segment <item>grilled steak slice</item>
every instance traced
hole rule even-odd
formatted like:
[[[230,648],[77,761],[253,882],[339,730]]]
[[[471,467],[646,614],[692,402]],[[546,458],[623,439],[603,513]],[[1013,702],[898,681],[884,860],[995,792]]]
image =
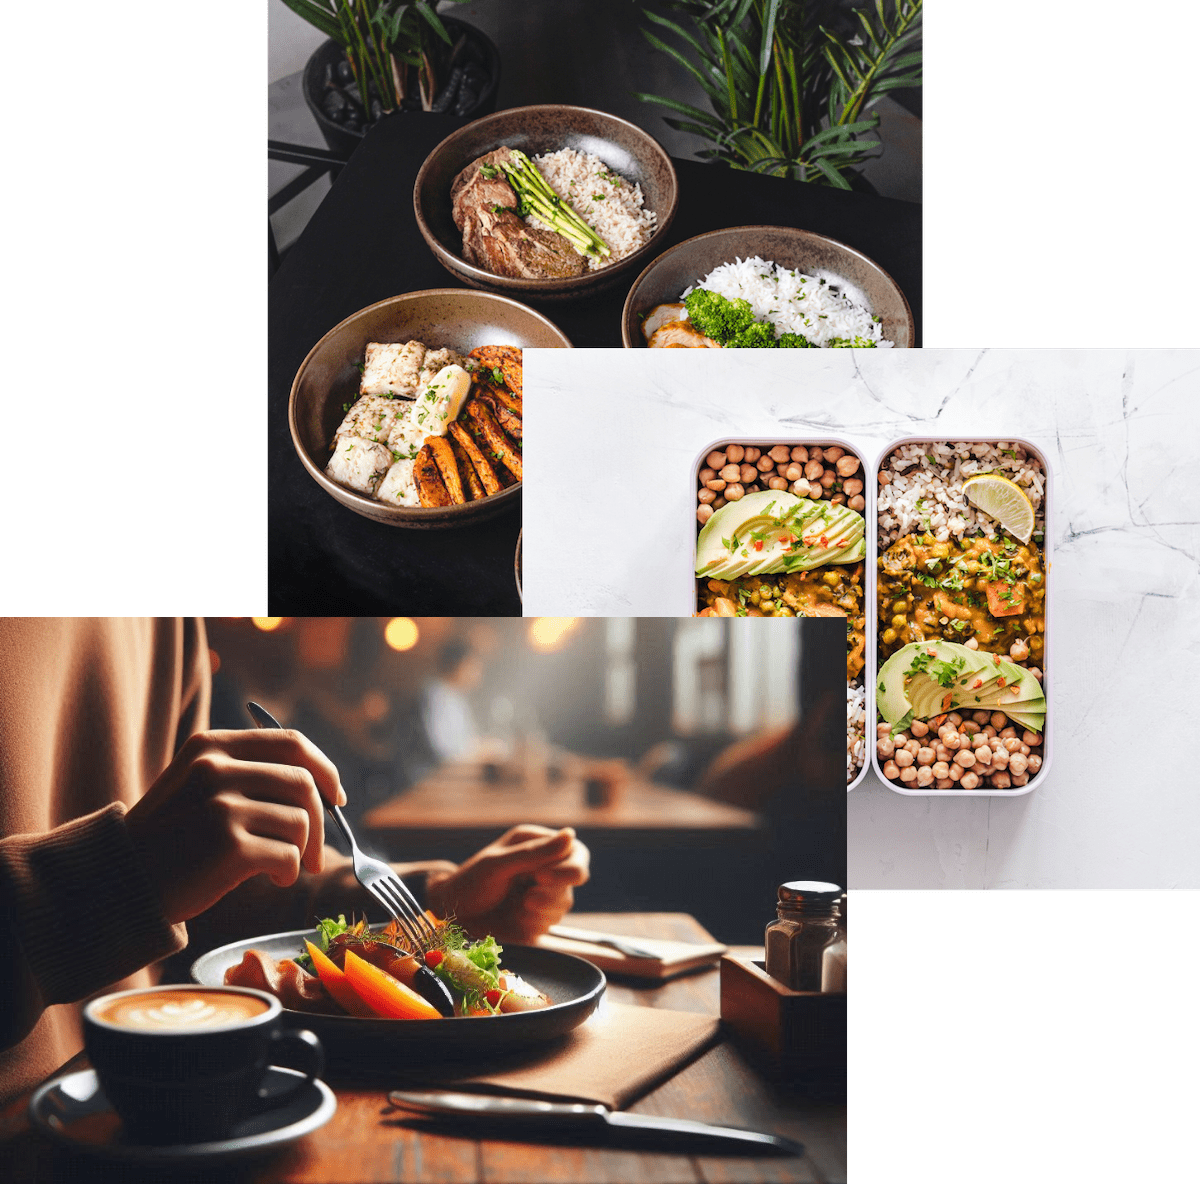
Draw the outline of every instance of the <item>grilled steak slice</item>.
[[[565,237],[554,232],[527,226],[515,211],[519,200],[500,170],[500,164],[510,159],[510,149],[500,148],[477,159],[456,177],[451,188],[452,215],[456,226],[463,234],[463,259],[495,274],[520,278],[559,278],[583,274],[587,261]]]

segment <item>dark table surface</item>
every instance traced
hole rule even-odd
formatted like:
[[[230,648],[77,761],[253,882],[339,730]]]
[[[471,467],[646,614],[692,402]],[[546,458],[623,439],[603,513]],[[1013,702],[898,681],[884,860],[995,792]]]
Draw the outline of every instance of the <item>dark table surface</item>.
[[[520,615],[513,563],[521,518],[519,507],[479,526],[449,531],[400,530],[364,519],[334,501],[307,475],[295,453],[286,421],[291,380],[307,352],[326,331],[359,309],[390,296],[428,288],[464,286],[441,267],[420,236],[412,210],[414,177],[431,149],[467,120],[423,113],[384,120],[363,141],[273,278],[269,293],[269,612],[281,615],[318,614]],[[662,250],[709,230],[738,225],[790,225],[821,233],[861,250],[890,273],[909,299],[921,340],[921,206],[870,195],[757,175],[692,161],[676,160],[681,195],[677,215]],[[562,328],[576,347],[620,347],[620,314],[633,276],[610,291],[578,302],[532,304]]]

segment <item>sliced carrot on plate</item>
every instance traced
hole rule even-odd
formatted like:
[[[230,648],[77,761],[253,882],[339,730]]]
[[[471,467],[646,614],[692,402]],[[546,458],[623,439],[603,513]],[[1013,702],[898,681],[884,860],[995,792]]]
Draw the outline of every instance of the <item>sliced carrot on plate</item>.
[[[345,979],[366,1005],[380,1017],[402,1019],[440,1019],[440,1013],[425,999],[381,969],[361,959],[348,949],[345,958]]]
[[[375,1018],[376,1013],[361,999],[355,990],[347,981],[345,975],[328,956],[310,941],[305,941],[308,951],[322,984],[335,1001],[349,1014],[363,1018]]]

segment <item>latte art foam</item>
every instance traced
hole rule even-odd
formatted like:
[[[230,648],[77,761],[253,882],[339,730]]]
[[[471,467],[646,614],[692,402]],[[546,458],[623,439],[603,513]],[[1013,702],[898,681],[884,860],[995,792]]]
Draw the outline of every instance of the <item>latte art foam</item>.
[[[222,1027],[237,1025],[264,1013],[269,1006],[265,1001],[246,995],[213,991],[204,992],[186,991],[173,992],[163,991],[130,996],[113,1001],[97,1012],[97,1018],[111,1024],[145,1030],[178,1031]]]

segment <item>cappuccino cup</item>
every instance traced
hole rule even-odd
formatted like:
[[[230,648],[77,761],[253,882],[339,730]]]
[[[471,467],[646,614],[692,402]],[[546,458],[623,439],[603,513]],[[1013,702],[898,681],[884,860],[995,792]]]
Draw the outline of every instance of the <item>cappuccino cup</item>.
[[[225,1138],[239,1121],[285,1104],[324,1071],[324,1055],[319,1039],[310,1031],[285,1029],[279,999],[252,988],[170,985],[115,992],[90,1001],[84,1009],[85,1048],[103,1089],[132,1140],[154,1144],[207,1142]],[[277,1061],[305,1073],[286,1092],[265,1094],[261,1087],[269,1066]]]

